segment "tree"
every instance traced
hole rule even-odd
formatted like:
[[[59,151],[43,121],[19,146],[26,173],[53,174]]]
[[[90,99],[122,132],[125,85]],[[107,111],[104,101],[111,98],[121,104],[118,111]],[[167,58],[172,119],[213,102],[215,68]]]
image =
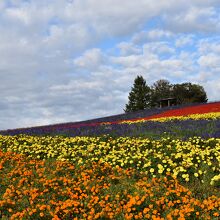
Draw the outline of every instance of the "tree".
[[[179,104],[183,104],[187,102],[186,98],[187,100],[188,91],[186,87],[187,87],[186,83],[182,83],[184,84],[175,84],[173,87],[173,95],[176,99],[176,103]]]
[[[155,107],[158,106],[158,103],[160,99],[170,98],[172,95],[172,87],[173,87],[168,80],[163,79],[159,79],[161,80],[156,81],[151,88],[152,92],[151,95],[151,104],[150,102],[151,107]]]
[[[150,101],[151,91],[150,87],[146,84],[146,82],[142,76],[137,76],[134,81],[134,83],[128,98],[129,100],[127,105],[126,103],[126,106],[124,110],[126,112],[130,112],[147,109],[148,108],[150,107]]]
[[[176,84],[173,87],[173,96],[176,98],[177,104],[194,103],[201,103],[206,102],[208,101],[206,93],[204,89],[201,85],[189,83],[188,81],[188,83]]]
[[[208,101],[206,93],[204,89],[201,85],[189,83],[190,82],[179,84],[171,84],[168,80],[162,79],[156,81],[150,88],[146,83],[146,82],[142,76],[137,76],[135,80],[134,79],[134,84],[129,95],[129,101],[124,110],[126,112],[130,112],[147,109],[147,108],[158,107],[161,99],[169,99],[169,103],[173,104],[177,104],[179,105],[189,103],[203,103]]]

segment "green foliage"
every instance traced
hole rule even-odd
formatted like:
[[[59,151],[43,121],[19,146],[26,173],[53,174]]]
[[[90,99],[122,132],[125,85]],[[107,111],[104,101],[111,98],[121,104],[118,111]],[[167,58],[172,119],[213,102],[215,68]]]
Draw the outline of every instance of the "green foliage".
[[[207,102],[207,96],[205,91],[203,87],[197,84],[187,83],[183,83],[181,84],[175,84],[173,87],[173,96],[176,98],[177,104],[194,103]]]
[[[150,88],[146,83],[146,82],[142,76],[137,76],[134,82],[134,84],[129,95],[129,101],[126,105],[125,112],[130,112],[147,109],[147,108],[158,107],[161,99],[173,98],[171,105],[172,104],[178,104],[178,105],[190,103],[204,103],[208,101],[206,92],[202,86],[197,84],[193,84],[189,82],[180,84],[171,84],[168,80],[162,79],[156,81]]]
[[[168,80],[162,79],[157,81],[156,81],[151,88],[152,92],[151,99],[151,107],[155,107],[158,106],[158,102],[161,98],[162,99],[168,98],[172,96],[172,86]]]
[[[134,84],[132,88],[128,98],[129,100],[128,104],[126,104],[125,112],[130,112],[147,109],[148,108],[150,107],[150,96],[151,90],[149,86],[145,84],[147,83],[146,82],[142,76],[137,76],[135,80],[134,79]]]

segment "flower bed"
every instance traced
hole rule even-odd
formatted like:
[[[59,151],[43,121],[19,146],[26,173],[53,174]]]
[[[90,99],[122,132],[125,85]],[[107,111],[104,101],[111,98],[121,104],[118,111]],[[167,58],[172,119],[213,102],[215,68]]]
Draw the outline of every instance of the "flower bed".
[[[207,108],[202,107],[189,111],[189,107],[182,111],[182,115],[176,115],[174,110],[163,114],[158,117],[154,116],[150,120],[132,121],[126,121],[126,123],[113,122],[75,127],[60,127],[46,130],[41,128],[22,130],[39,136],[15,135],[18,130],[12,136],[0,135],[0,219],[52,219],[57,220],[62,219],[153,219],[157,220],[188,219],[211,219],[216,220],[220,218],[220,114],[217,108],[212,112],[214,105],[209,105],[209,113],[205,112]],[[199,109],[202,114],[198,114]]]
[[[80,136],[80,129],[84,130],[93,130],[91,129],[100,130],[96,128],[100,126],[107,123],[112,125],[119,124],[126,121],[129,123],[133,121],[137,121],[138,122],[142,120],[144,121],[152,119],[171,117],[184,116],[192,114],[201,114],[213,112],[220,112],[220,102],[215,103],[211,103],[205,104],[205,103],[188,106],[184,107],[178,106],[174,106],[169,108],[155,109],[147,109],[142,111],[125,114],[116,115],[97,119],[89,120],[83,122],[79,122],[67,123],[51,125],[34,127],[26,128],[12,129],[1,131],[0,130],[0,134],[7,135],[27,134],[30,135],[37,135],[60,134],[65,132],[63,131],[68,131],[68,133],[71,133],[70,136],[74,136],[71,131],[76,131]]]
[[[214,177],[220,174],[220,139],[215,139],[213,138],[206,140],[199,138],[192,138],[187,141],[175,140],[169,138],[158,140],[152,140],[140,138],[118,137],[120,138],[102,137],[78,137],[74,138],[50,137],[14,136],[15,137],[0,136],[0,146],[2,150],[26,155],[30,158],[35,159],[50,159],[54,158],[63,161],[69,161],[78,164],[85,164],[87,161],[92,162],[107,163],[114,167],[133,168],[141,172],[144,172],[151,177],[156,177],[164,173],[169,172],[173,177],[185,182],[196,179],[203,183],[204,179],[210,183]]]
[[[136,122],[150,120],[156,120],[160,121],[160,120],[164,121],[167,117],[167,120],[174,119],[182,119],[180,118],[186,119],[193,118],[191,119],[216,118],[216,117],[219,118],[220,116],[220,102],[218,103],[211,103],[202,105],[186,107],[179,109],[174,109],[163,112],[159,114],[156,114],[152,116],[137,119],[129,120],[125,120],[119,123],[124,123],[128,122],[128,123],[132,122]]]
[[[35,160],[13,153],[0,151],[0,182],[1,186],[0,191],[0,218],[5,219],[51,219],[55,220],[76,219],[149,219],[157,220],[174,219],[217,219],[220,215],[220,198],[214,195],[199,199],[188,189],[180,184],[177,179],[173,179],[168,172],[166,177],[158,177],[150,179],[143,173],[137,173],[135,169],[123,169],[119,167],[114,168],[108,164],[91,163],[90,166],[85,165],[76,166],[68,162]]]

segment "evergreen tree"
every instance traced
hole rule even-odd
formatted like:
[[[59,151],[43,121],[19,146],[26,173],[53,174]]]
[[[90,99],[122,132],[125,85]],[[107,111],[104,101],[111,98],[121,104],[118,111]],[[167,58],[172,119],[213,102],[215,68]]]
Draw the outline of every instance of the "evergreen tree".
[[[146,82],[142,76],[137,76],[134,81],[134,84],[132,88],[128,98],[129,100],[127,105],[126,103],[126,106],[124,110],[126,112],[130,112],[147,109],[148,108],[150,107],[150,101],[151,91],[150,87],[146,84]]]

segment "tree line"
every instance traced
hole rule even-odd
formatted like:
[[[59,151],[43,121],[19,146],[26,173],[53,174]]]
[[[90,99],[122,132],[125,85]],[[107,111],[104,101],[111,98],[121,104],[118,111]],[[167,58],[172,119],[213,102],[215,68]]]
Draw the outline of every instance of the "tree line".
[[[178,105],[190,103],[202,103],[208,101],[206,93],[202,85],[197,84],[193,84],[189,82],[178,84],[171,84],[168,80],[162,79],[157,81],[151,86],[147,85],[145,79],[139,74],[135,79],[132,87],[128,97],[128,104],[126,104],[124,111],[126,112],[130,112],[147,109],[152,108],[159,107],[159,103],[164,99],[169,99],[173,101],[173,104]]]

